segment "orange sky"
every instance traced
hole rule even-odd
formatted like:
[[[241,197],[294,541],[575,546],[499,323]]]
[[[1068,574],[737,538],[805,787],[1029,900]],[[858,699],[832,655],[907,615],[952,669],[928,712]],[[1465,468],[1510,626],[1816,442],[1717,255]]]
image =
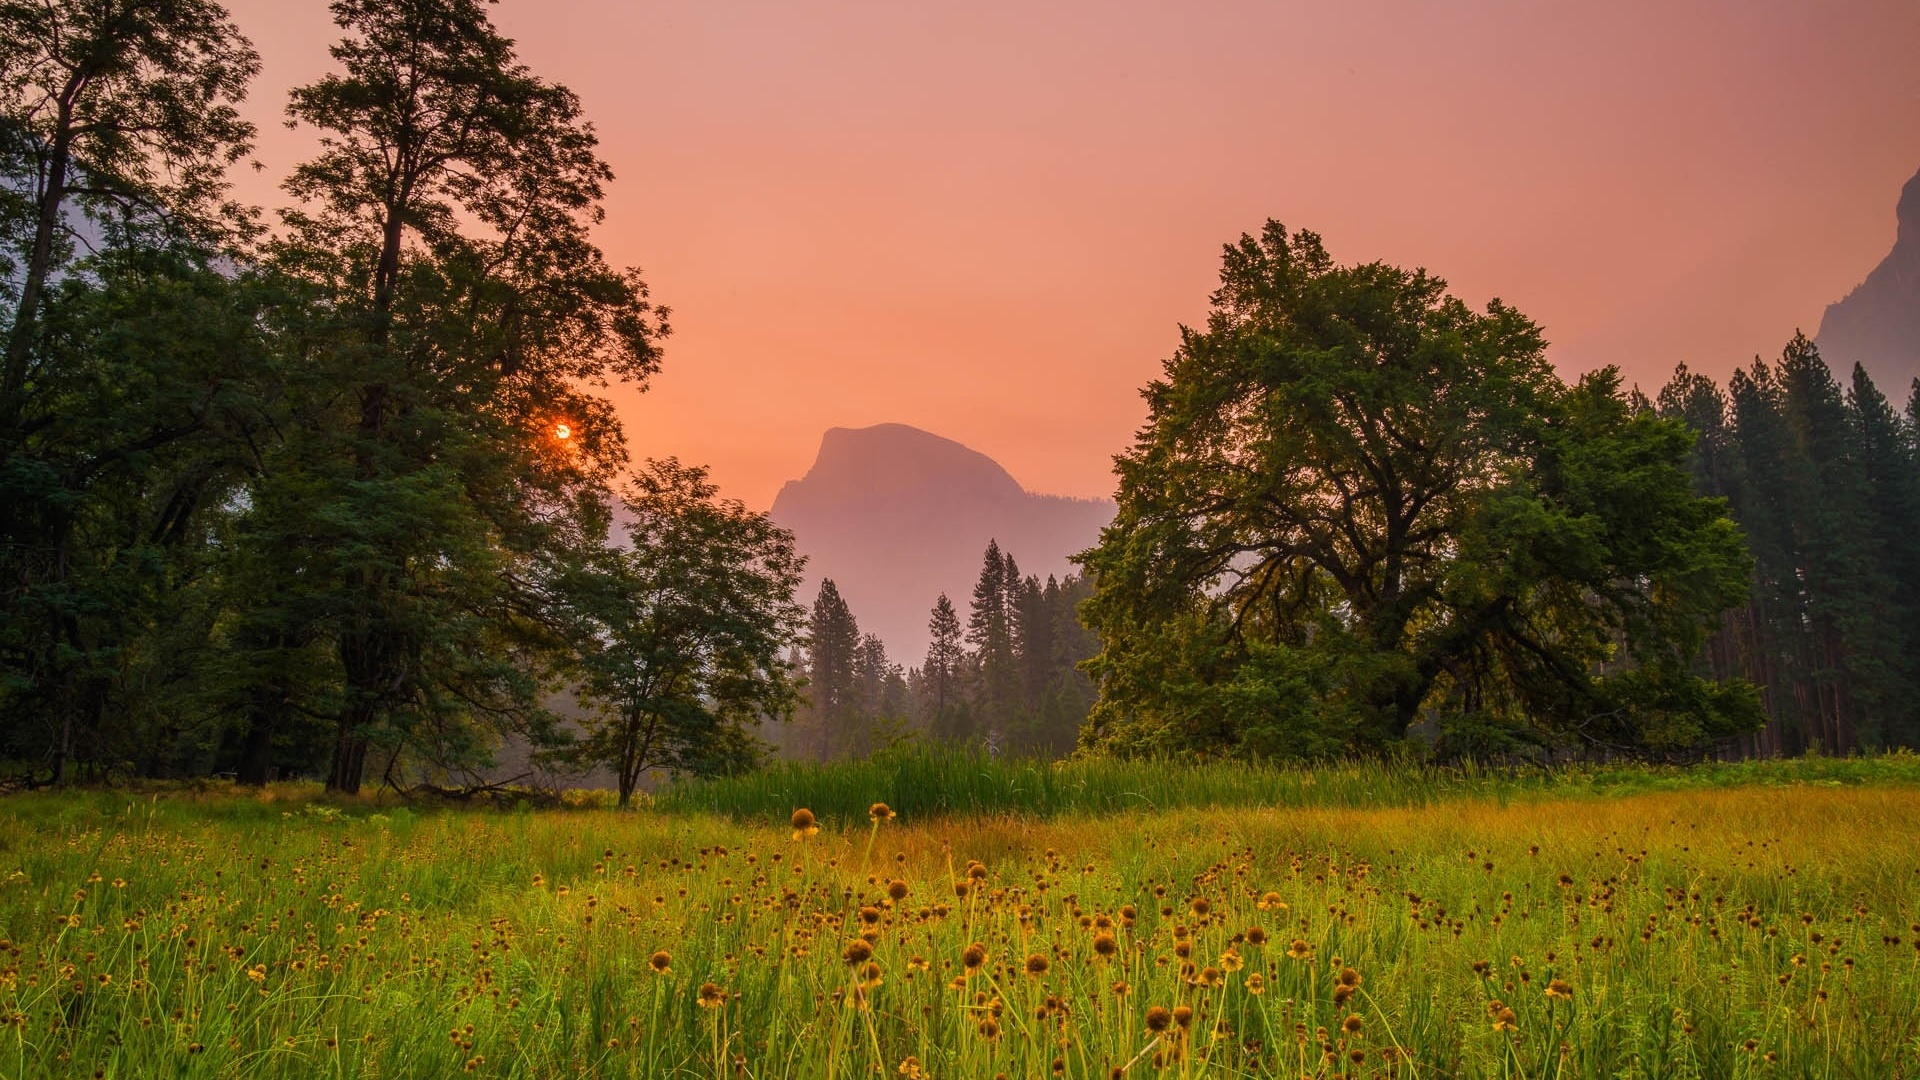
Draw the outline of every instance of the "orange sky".
[[[503,0],[494,17],[536,71],[581,93],[617,175],[602,243],[614,262],[638,264],[674,319],[663,374],[623,408],[635,452],[707,463],[725,490],[760,508],[808,466],[824,428],[900,420],[955,438],[996,458],[1032,491],[1110,495],[1109,463],[1145,415],[1137,391],[1175,344],[1177,323],[1202,319],[1222,243],[1270,218],[1322,232],[1336,258],[1427,265],[1475,304],[1497,294],[1544,324],[1563,373],[1614,362],[1652,390],[1680,359],[1715,376],[1807,329],[1887,252],[1900,185],[1920,167],[1920,2],[1569,2],[1007,2]],[[323,72],[334,33],[321,0],[228,0],[266,64],[252,101],[266,180],[243,177],[242,193],[261,203],[309,144],[278,124],[287,88]]]

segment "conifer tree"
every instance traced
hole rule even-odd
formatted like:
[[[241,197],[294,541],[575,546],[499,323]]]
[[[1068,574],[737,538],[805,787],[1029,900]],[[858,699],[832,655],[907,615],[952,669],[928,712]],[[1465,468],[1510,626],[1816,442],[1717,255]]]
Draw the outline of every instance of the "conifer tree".
[[[1891,587],[1883,599],[1887,623],[1878,631],[1891,647],[1884,649],[1887,685],[1882,737],[1887,744],[1920,745],[1920,671],[1912,654],[1920,642],[1920,461],[1904,421],[1872,382],[1863,366],[1854,364],[1847,403],[1856,440],[1855,453],[1863,471],[1872,536],[1879,553],[1879,577]]]
[[[814,753],[819,760],[827,760],[851,746],[854,734],[852,728],[861,701],[857,669],[862,638],[855,618],[832,579],[824,579],[814,602],[808,630],[808,720],[813,727]]]
[[[964,740],[970,733],[967,729],[962,693],[965,655],[961,628],[955,609],[946,594],[942,593],[935,602],[929,618],[929,646],[921,672],[927,728],[939,739]]]
[[[981,735],[995,740],[1004,738],[1017,710],[1019,685],[1012,616],[1009,605],[1010,581],[1017,572],[994,539],[983,554],[982,570],[974,588],[967,637],[974,650],[977,687],[974,697]]]

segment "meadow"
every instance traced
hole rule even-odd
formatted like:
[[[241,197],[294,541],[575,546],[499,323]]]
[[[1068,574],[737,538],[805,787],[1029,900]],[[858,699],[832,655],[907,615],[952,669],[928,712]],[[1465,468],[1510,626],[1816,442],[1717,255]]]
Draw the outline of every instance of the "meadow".
[[[782,772],[668,791],[644,809],[454,810],[322,799],[310,788],[14,795],[0,806],[0,1076],[209,1077],[657,1076],[662,1077],[1901,1077],[1920,1072],[1920,759],[1902,757],[1526,774],[1360,766],[1313,770],[1072,765],[946,775],[913,761]]]

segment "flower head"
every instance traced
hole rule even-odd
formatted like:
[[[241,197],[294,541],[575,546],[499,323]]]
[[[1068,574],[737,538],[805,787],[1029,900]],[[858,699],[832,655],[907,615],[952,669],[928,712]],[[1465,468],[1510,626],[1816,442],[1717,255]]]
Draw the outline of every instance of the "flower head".
[[[795,809],[791,816],[790,823],[792,831],[792,838],[797,841],[818,833],[819,829],[812,812],[805,808]]]

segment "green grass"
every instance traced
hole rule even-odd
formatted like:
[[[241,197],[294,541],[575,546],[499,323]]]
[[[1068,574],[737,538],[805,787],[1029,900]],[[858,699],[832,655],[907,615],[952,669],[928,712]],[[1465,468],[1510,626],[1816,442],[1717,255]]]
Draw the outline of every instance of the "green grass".
[[[318,800],[310,792],[27,795],[0,806],[0,1076],[154,1077],[886,1077],[1261,1077],[1920,1077],[1920,791],[1910,758],[1528,775],[1399,772],[1067,767],[1051,787],[1015,768],[978,777],[902,775],[922,788],[856,787],[854,767],[814,774],[830,786],[785,789],[816,808],[837,797],[860,813],[795,841],[786,801],[761,814],[586,810],[462,813]],[[970,793],[1004,811],[1025,791],[1020,814],[866,822],[867,803]],[[1151,807],[1095,812],[1136,786],[1162,799]],[[1150,1031],[1150,1009],[1193,1009],[1188,1026]],[[854,940],[867,941],[875,971],[842,960]],[[975,941],[989,958],[969,975],[962,958]],[[1167,807],[1205,792],[1224,807]]]
[[[742,820],[769,819],[804,804],[824,819],[861,823],[871,802],[881,798],[910,818],[1012,814],[1038,818],[1196,807],[1409,808],[1462,799],[1572,798],[1736,786],[1851,785],[1874,783],[1920,784],[1920,755],[1906,752],[1867,757],[1760,760],[1666,767],[1636,764],[1563,766],[1551,769],[1471,766],[1440,767],[1410,762],[1368,760],[1314,765],[1225,762],[1198,764],[1092,759],[1053,763],[989,757],[952,750],[917,748],[864,760],[818,764],[785,762],[742,777],[696,781],[668,787],[656,796],[655,806],[667,811],[720,813]]]

